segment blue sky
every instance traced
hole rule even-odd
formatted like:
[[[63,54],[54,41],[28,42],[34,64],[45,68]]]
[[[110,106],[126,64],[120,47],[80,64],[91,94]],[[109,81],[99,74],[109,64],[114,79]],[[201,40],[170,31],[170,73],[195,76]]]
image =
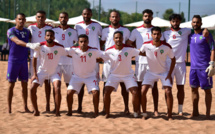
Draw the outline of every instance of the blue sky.
[[[171,8],[173,9],[175,13],[179,13],[179,3],[181,3],[181,7],[180,9],[181,13],[183,11],[185,14],[186,22],[188,19],[188,0],[101,0],[101,4],[105,11],[106,11],[109,9],[113,9],[113,8],[130,13],[135,13],[136,11],[136,1],[137,3],[137,12],[140,13],[145,9],[147,8],[152,9],[154,13],[154,17],[157,16],[156,12],[158,12],[158,17],[161,17],[162,19],[162,16],[166,9]],[[215,14],[215,0],[190,0],[191,2],[190,18],[192,18],[192,16],[196,14],[203,15],[210,15]],[[94,6],[98,6],[99,4],[99,0],[92,0],[88,0],[91,4],[91,9],[93,6],[93,1],[94,1]]]

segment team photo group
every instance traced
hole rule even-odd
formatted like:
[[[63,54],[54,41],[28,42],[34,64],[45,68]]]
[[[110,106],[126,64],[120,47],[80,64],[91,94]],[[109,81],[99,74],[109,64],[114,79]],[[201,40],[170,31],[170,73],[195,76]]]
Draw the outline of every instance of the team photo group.
[[[183,117],[183,106],[185,95],[184,86],[186,81],[189,83],[192,94],[192,101],[185,103],[192,103],[192,108],[191,118],[199,116],[198,101],[199,103],[199,88],[205,91],[205,119],[211,119],[210,115],[212,100],[212,95],[211,91],[213,84],[212,76],[215,74],[215,65],[214,42],[213,37],[208,29],[201,28],[202,22],[202,18],[198,15],[192,16],[192,29],[186,28],[180,28],[182,17],[178,14],[172,14],[169,18],[171,29],[162,32],[161,28],[151,24],[153,17],[153,11],[149,9],[143,10],[142,14],[143,24],[131,31],[127,28],[120,25],[120,15],[118,11],[112,10],[109,15],[110,25],[104,28],[98,23],[91,20],[92,14],[92,9],[86,8],[82,10],[83,21],[78,23],[72,29],[67,23],[70,15],[66,12],[60,12],[59,17],[60,26],[54,27],[45,23],[46,17],[46,12],[41,10],[36,12],[36,23],[30,24],[26,29],[24,26],[26,21],[24,13],[18,13],[15,20],[17,25],[7,30],[7,37],[10,48],[7,73],[7,79],[9,83],[8,90],[8,113],[12,113],[12,102],[14,87],[17,79],[21,81],[22,93],[24,104],[24,111],[38,117],[40,113],[38,106],[37,101],[41,97],[37,95],[37,89],[44,84],[46,100],[46,112],[50,112],[51,85],[53,88],[53,94],[55,109],[51,112],[60,117],[61,95],[61,84],[65,83],[67,88],[67,95],[66,97],[68,110],[67,115],[72,117],[74,93],[78,95],[78,113],[82,113],[82,104],[85,86],[89,94],[92,94],[92,102],[94,110],[94,117],[97,117],[101,112],[108,119],[111,115],[111,93],[121,87],[121,93],[124,103],[124,114],[130,115],[129,105],[129,92],[132,96],[133,111],[132,113],[134,118],[141,118],[145,120],[151,116],[147,113],[147,92],[151,89],[154,106],[153,116],[159,117],[158,105],[159,95],[158,90],[163,90],[165,94],[165,101],[167,108],[167,116],[168,120],[172,120],[173,99],[177,101],[178,105],[178,115]],[[191,63],[189,79],[186,79],[186,54],[188,46],[190,51],[190,59]],[[174,98],[172,94],[172,86],[176,84],[177,98]],[[30,110],[27,103],[28,97],[28,90],[33,108],[34,109]],[[99,102],[101,96],[103,100],[102,106],[103,110],[99,111]],[[135,70],[132,69],[132,59],[135,59]],[[162,84],[162,89],[158,89],[158,83],[159,79]],[[103,89],[99,88],[99,82],[104,82]],[[103,63],[103,71],[99,72],[101,63]],[[28,81],[30,81],[31,88],[27,90]],[[29,51],[30,49],[30,63],[28,63]]]

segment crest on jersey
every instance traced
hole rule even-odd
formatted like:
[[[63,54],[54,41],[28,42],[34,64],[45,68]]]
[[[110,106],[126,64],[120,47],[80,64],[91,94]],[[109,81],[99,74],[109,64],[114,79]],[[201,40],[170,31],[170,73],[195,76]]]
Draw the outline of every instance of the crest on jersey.
[[[160,49],[160,53],[163,54],[164,52],[163,48],[161,51]]]
[[[178,31],[178,34],[181,35],[183,33],[180,31]]]
[[[94,25],[92,28],[93,32],[95,29]]]
[[[54,54],[57,55],[58,51],[56,50],[55,49]]]
[[[199,37],[200,41],[203,37],[201,36]]]
[[[88,56],[91,57],[92,55],[92,53],[89,53]]]
[[[7,76],[9,77],[10,76],[8,72]]]
[[[70,32],[67,34],[70,36],[73,34]]]
[[[128,56],[128,52],[126,52],[123,54],[127,57]]]

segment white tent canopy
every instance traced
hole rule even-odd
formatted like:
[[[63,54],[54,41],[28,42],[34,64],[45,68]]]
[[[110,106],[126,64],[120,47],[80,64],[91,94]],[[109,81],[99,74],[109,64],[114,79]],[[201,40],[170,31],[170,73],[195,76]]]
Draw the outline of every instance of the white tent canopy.
[[[215,29],[215,14],[213,15],[207,16],[202,18],[202,28]],[[187,21],[189,22],[181,23],[180,26],[182,28],[186,28],[184,27],[188,28],[192,28],[191,21]]]
[[[28,17],[26,17],[26,23],[35,23],[36,21],[36,15]],[[54,23],[56,21],[46,18],[45,22],[48,23]],[[12,20],[8,22],[15,23],[15,20]]]
[[[0,21],[5,22],[11,21],[9,20],[11,19],[2,18],[0,18]]]
[[[83,21],[83,19],[82,15],[79,16],[71,18],[69,18],[68,25],[74,25],[82,21]],[[97,22],[102,26],[108,26],[108,24],[104,23],[94,19],[90,19],[93,21]],[[60,22],[58,21],[53,24],[60,24]]]
[[[165,27],[170,27],[170,22],[166,20],[162,19],[158,17],[154,17],[152,21],[152,25],[154,26]],[[132,27],[137,27],[143,25],[143,21],[138,21],[140,22],[129,23],[131,24],[126,24],[123,26]]]

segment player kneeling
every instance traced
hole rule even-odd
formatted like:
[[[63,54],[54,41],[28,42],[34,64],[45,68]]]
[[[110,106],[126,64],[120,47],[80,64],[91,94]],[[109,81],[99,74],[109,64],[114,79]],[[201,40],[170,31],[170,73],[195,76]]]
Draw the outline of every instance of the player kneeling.
[[[72,113],[73,96],[76,92],[78,95],[84,83],[87,86],[88,92],[93,94],[93,100],[95,115],[95,117],[98,116],[99,96],[99,88],[98,83],[96,76],[96,59],[102,56],[102,52],[100,51],[96,48],[89,47],[88,44],[89,43],[88,36],[84,34],[78,36],[78,42],[79,46],[77,47],[72,47],[69,52],[69,55],[72,56],[73,63],[73,72],[74,74],[69,83],[67,94],[68,113],[66,114],[71,117]]]
[[[155,27],[151,29],[151,35],[153,39],[152,41],[146,42],[143,45],[140,50],[141,52],[145,52],[147,59],[149,67],[144,77],[144,81],[142,83],[141,99],[143,114],[143,119],[147,119],[146,106],[147,100],[146,96],[148,89],[154,85],[154,82],[158,81],[160,79],[162,83],[162,85],[165,90],[165,94],[167,99],[168,119],[171,121],[172,117],[173,98],[171,88],[172,90],[172,79],[171,75],[175,65],[175,58],[172,49],[170,45],[164,42],[160,41],[161,35],[161,30],[159,27]],[[167,56],[171,59],[171,63],[169,71],[166,62]]]
[[[55,37],[54,36],[54,31],[50,30],[46,30],[45,35],[45,42],[41,42],[40,45],[40,49],[36,50],[34,53],[33,63],[34,75],[32,78],[31,97],[32,104],[34,109],[34,116],[39,116],[39,112],[37,102],[37,96],[36,94],[38,86],[42,86],[43,83],[45,79],[50,79],[54,86],[55,91],[55,96],[56,112],[56,116],[60,116],[61,93],[60,89],[61,85],[60,77],[59,74],[56,73],[57,66],[61,56],[66,56],[68,52],[65,50],[63,46],[55,42],[54,41]],[[36,68],[37,66],[37,59],[39,56],[41,63],[38,68],[38,72]]]

